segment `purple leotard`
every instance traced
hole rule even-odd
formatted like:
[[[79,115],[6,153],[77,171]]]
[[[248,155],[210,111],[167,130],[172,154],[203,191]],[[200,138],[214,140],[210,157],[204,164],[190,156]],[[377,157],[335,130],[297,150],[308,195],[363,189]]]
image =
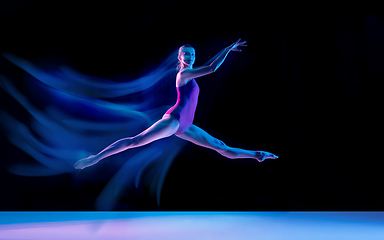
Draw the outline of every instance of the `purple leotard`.
[[[166,113],[176,118],[179,122],[179,127],[175,135],[183,133],[192,125],[196,108],[198,102],[199,88],[194,78],[188,82],[188,83],[181,87],[177,87],[177,91],[178,95],[176,104],[167,111]]]

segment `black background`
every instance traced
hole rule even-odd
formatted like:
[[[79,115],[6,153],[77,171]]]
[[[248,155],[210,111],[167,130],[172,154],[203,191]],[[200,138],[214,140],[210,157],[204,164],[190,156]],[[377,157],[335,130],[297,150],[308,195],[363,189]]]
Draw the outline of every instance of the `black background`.
[[[330,6],[318,4],[294,5],[274,3],[219,1],[156,1],[148,0],[129,3],[125,1],[3,1],[0,8],[1,38],[1,51],[7,51],[34,62],[42,60],[72,66],[82,73],[105,78],[127,72],[135,74],[155,66],[172,51],[187,43],[195,47],[197,56],[196,65],[202,64],[223,48],[240,38],[248,41],[248,47],[241,53],[232,53],[216,73],[198,79],[201,93],[194,123],[231,146],[270,151],[281,157],[277,160],[258,163],[253,160],[229,160],[212,151],[188,144],[175,160],[169,172],[163,188],[160,208],[152,198],[129,199],[121,197],[117,210],[383,210],[382,175],[380,148],[381,81],[384,74],[383,66],[384,18],[377,6],[367,5]],[[1,184],[0,210],[93,210],[95,199],[107,182],[98,181],[76,187],[70,174],[47,177],[25,177],[13,175],[1,168],[0,180]],[[31,158],[9,143],[3,135],[1,159],[5,162]],[[1,89],[1,106],[20,118],[29,116]],[[3,59],[0,71],[8,71]]]

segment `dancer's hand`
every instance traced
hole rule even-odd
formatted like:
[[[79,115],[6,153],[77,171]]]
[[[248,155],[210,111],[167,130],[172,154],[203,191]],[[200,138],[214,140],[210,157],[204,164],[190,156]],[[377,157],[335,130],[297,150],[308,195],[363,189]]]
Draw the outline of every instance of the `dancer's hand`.
[[[92,155],[88,157],[80,160],[75,163],[74,167],[77,169],[83,169],[87,167],[91,166],[97,163],[99,161],[96,159],[96,155]]]
[[[256,159],[260,162],[262,162],[267,159],[276,159],[279,157],[271,153],[263,151],[256,151]]]
[[[246,43],[246,41],[240,42],[241,38],[239,38],[239,39],[228,47],[230,51],[234,51],[241,52],[242,50],[237,48],[238,46],[242,46],[243,47],[248,46],[244,43]]]

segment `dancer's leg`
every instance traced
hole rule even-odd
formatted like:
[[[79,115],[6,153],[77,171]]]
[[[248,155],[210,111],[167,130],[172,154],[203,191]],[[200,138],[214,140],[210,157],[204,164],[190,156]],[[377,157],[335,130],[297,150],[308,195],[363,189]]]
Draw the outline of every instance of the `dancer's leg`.
[[[105,158],[115,154],[119,153],[128,149],[133,148],[139,147],[147,144],[159,139],[171,136],[173,134],[177,131],[179,127],[179,123],[177,119],[170,115],[166,114],[161,119],[155,123],[150,127],[144,131],[137,135],[133,137],[129,137],[121,139],[115,142],[97,154],[89,157],[85,159],[80,160],[75,164],[75,168],[80,169],[96,164],[99,161]]]
[[[175,135],[183,139],[191,142],[197,145],[211,149],[212,149],[224,156],[231,159],[246,158],[251,158],[256,159],[261,162],[268,158],[273,159],[277,158],[277,156],[271,153],[266,152],[262,151],[254,151],[237,148],[230,147],[220,140],[213,137],[206,132],[202,129],[194,125],[190,126],[183,134]]]

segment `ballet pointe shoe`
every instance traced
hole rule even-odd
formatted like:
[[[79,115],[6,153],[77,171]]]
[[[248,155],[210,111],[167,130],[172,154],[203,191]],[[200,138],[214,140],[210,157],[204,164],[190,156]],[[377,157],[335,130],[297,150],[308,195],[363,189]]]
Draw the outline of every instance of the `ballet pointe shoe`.
[[[84,159],[82,159],[78,161],[74,164],[74,167],[77,169],[83,169],[87,167],[89,167],[96,164],[99,161],[95,158],[96,156],[94,155],[92,155]]]
[[[264,151],[256,151],[255,158],[260,162],[262,162],[266,160],[267,159],[277,159],[278,157],[278,156],[272,153],[271,153]]]

